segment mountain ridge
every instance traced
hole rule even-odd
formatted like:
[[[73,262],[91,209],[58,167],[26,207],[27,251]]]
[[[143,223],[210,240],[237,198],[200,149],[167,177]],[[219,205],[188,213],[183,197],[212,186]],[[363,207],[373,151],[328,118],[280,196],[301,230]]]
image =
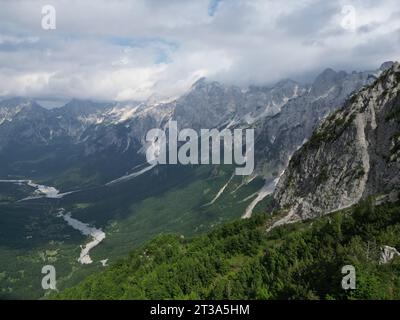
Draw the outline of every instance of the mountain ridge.
[[[286,208],[290,211],[284,222],[294,221],[313,217],[353,205],[369,196],[379,194],[384,195],[400,188],[399,141],[400,127],[397,116],[400,103],[399,93],[400,87],[400,66],[398,62],[386,71],[370,86],[351,96],[344,106],[324,121],[316,130],[310,140],[292,158],[287,169],[278,184],[274,197],[280,206]]]
[[[63,165],[59,167],[59,177],[64,176],[76,166],[83,166],[74,160],[80,158],[85,163],[94,162],[91,168],[96,168],[98,160],[106,150],[121,162],[121,170],[116,174],[104,176],[104,172],[99,172],[99,182],[105,182],[122,175],[128,170],[144,161],[143,147],[145,143],[145,135],[151,128],[163,128],[170,118],[176,120],[180,128],[187,127],[197,130],[201,128],[255,128],[259,152],[257,156],[256,173],[274,181],[286,165],[291,154],[307,139],[319,118],[339,105],[347,94],[368,83],[368,72],[344,75],[324,83],[329,86],[340,83],[337,90],[318,92],[325,95],[318,97],[308,91],[319,86],[305,86],[287,78],[270,87],[251,86],[245,90],[232,86],[225,86],[217,82],[201,79],[194,84],[191,89],[180,97],[169,101],[125,102],[104,103],[73,99],[62,107],[49,110],[42,108],[29,119],[25,117],[17,118],[11,123],[0,125],[0,149],[7,150],[9,160],[0,170],[2,176],[22,176],[42,179],[48,176],[43,168],[50,165],[42,160],[38,162],[30,149],[33,145],[42,150],[44,158],[54,157],[48,149],[63,146],[70,150],[71,157],[62,160]],[[302,111],[307,112],[311,103],[315,111],[308,114],[310,124],[303,130],[296,125],[305,121]],[[13,162],[30,163],[24,170],[14,167]],[[6,101],[0,103],[0,122],[5,123],[1,116]],[[264,137],[275,138],[275,142],[267,142]],[[131,157],[131,163],[126,163],[127,155]],[[342,72],[331,71],[327,73],[342,74]],[[96,181],[87,175],[86,180]],[[283,120],[290,117],[289,124]],[[7,119],[14,117],[8,113]],[[283,119],[276,123],[276,119]]]

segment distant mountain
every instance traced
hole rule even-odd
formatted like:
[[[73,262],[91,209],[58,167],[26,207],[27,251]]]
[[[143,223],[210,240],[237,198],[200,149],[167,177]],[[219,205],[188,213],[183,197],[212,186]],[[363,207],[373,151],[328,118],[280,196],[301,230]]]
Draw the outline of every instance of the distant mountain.
[[[61,181],[70,176],[72,170],[79,175],[83,174],[82,183],[89,180],[93,183],[103,183],[121,175],[145,161],[143,151],[143,145],[147,131],[153,128],[163,128],[169,119],[177,120],[180,127],[201,128],[216,128],[243,122],[251,123],[268,115],[276,114],[286,102],[304,91],[299,84],[289,80],[282,82],[271,88],[259,87],[251,87],[245,90],[235,87],[226,87],[216,82],[209,82],[204,78],[195,83],[187,93],[177,99],[170,101],[158,101],[152,98],[145,102],[99,103],[74,99],[61,108],[47,110],[31,100],[18,98],[1,101],[0,106],[0,165],[0,176],[5,177],[29,177],[39,179],[53,179]],[[108,167],[111,163],[115,164],[112,169]],[[92,176],[98,177],[93,181]],[[69,183],[62,187],[68,187]]]
[[[257,155],[257,173],[274,180],[287,164],[288,160],[292,154],[311,134],[319,120],[340,106],[350,93],[373,81],[380,71],[355,73],[349,74],[328,69],[318,76],[312,85],[302,85],[290,79],[284,80],[271,87],[250,86],[246,89],[224,85],[203,78],[194,83],[188,92],[176,99],[162,102],[153,97],[144,102],[99,103],[74,99],[61,108],[47,110],[31,100],[19,98],[0,101],[0,177],[28,177],[62,182],[74,173],[77,178],[74,183],[76,188],[81,184],[100,184],[122,175],[145,161],[143,150],[144,139],[148,129],[161,128],[171,119],[177,120],[180,127],[201,128],[245,128],[252,127],[256,129],[257,139],[256,151]],[[69,183],[58,185],[64,189],[74,187]]]
[[[20,98],[7,99],[9,100],[0,101],[0,124],[7,122],[12,122],[14,118],[18,117],[19,118],[30,116],[34,116],[34,112],[43,112],[42,108],[34,101],[28,99]]]
[[[203,78],[195,83],[189,91],[175,102],[175,107],[172,117],[177,120],[180,127],[190,127],[195,129],[204,128],[217,128],[223,126],[232,126],[240,124],[245,124],[250,125],[263,118],[279,113],[281,109],[289,100],[298,96],[305,92],[305,88],[299,84],[291,80],[283,81],[272,87],[260,87],[252,86],[245,90],[237,87],[226,87],[217,82],[209,82]]]
[[[288,167],[280,181],[274,196],[280,207],[288,209],[288,215],[283,221],[285,222],[314,217],[351,206],[370,196],[378,196],[378,201],[390,200],[395,201],[400,190],[400,66],[397,62],[387,70],[371,85],[354,94],[339,111],[332,114],[319,126],[310,139],[292,158]]]

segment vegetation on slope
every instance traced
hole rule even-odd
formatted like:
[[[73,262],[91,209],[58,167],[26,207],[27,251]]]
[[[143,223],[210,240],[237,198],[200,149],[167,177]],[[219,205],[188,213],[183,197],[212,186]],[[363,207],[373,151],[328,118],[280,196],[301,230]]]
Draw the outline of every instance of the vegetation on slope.
[[[266,232],[266,227],[271,219],[271,215],[258,215],[248,220],[237,221],[217,228],[207,235],[198,236],[191,240],[187,240],[178,235],[161,235],[133,252],[128,257],[109,267],[106,271],[91,276],[77,286],[66,290],[56,296],[57,299],[349,299],[400,299],[400,258],[396,257],[387,264],[380,264],[381,247],[385,245],[400,248],[400,203],[374,206],[370,200],[346,210],[311,221],[288,225]],[[356,268],[356,290],[344,291],[341,286],[342,276],[341,270],[343,266],[351,264]]]
[[[78,284],[89,275],[104,270],[101,260],[108,259],[108,265],[125,256],[160,233],[179,233],[187,238],[206,233],[217,225],[221,225],[240,217],[254,198],[256,193],[263,185],[263,180],[258,178],[245,185],[240,177],[232,177],[233,166],[203,166],[194,167],[186,166],[168,166],[157,169],[157,174],[150,172],[129,181],[115,185],[83,190],[60,199],[41,199],[19,202],[17,201],[32,195],[33,188],[9,183],[0,183],[0,299],[38,299],[49,293],[41,287],[43,275],[41,271],[44,265],[54,265],[57,271],[57,286],[59,290]],[[56,215],[59,208],[65,208],[66,212],[71,212],[73,218],[101,229],[106,233],[106,240],[89,252],[94,263],[82,266],[78,261],[82,245],[88,243],[91,239],[71,227],[61,218]],[[212,201],[227,181],[231,181],[225,190],[213,204]],[[265,211],[261,204],[254,210],[261,212]]]

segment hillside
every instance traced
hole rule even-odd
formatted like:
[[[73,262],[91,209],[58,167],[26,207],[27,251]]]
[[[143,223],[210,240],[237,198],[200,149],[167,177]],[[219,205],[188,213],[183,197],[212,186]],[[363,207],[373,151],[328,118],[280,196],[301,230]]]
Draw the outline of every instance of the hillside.
[[[387,245],[395,247],[400,245],[400,203],[383,205],[375,207],[371,199],[350,209],[312,221],[283,226],[268,233],[264,232],[272,217],[268,215],[258,215],[248,220],[238,221],[218,228],[207,235],[197,237],[189,241],[178,235],[162,235],[134,251],[126,258],[112,265],[104,272],[90,276],[77,286],[66,290],[52,298],[63,299],[400,299],[400,259],[396,257],[388,263],[381,264],[382,247]],[[341,288],[341,268],[349,263],[356,268],[357,282],[357,291],[346,291]]]

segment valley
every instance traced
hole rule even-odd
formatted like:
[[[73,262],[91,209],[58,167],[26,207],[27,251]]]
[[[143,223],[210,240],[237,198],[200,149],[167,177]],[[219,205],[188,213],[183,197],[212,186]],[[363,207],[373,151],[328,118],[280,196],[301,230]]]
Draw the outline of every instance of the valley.
[[[105,239],[106,235],[101,229],[97,229],[71,217],[71,213],[63,213],[66,211],[62,208],[57,212],[57,217],[63,218],[70,226],[76,230],[80,231],[83,235],[92,237],[92,241],[84,245],[81,245],[81,252],[78,261],[82,264],[90,264],[93,262],[89,255],[89,251],[98,245]],[[109,259],[104,259],[107,260]]]
[[[60,197],[29,196],[34,191],[25,184],[7,183],[17,187],[15,194],[22,192],[13,203],[0,205],[2,238],[1,256],[0,263],[4,271],[1,279],[2,297],[39,298],[47,293],[40,286],[42,266],[48,264],[55,265],[57,272],[57,288],[61,289],[70,286],[95,271],[101,271],[107,264],[112,263],[149,239],[161,233],[170,233],[177,232],[189,238],[196,234],[201,234],[214,227],[232,219],[239,218],[252,198],[238,205],[237,202],[252,195],[264,183],[259,179],[254,180],[249,184],[235,190],[243,181],[236,177],[221,195],[221,199],[212,204],[205,205],[211,201],[225,182],[231,178],[233,167],[215,171],[213,167],[199,166],[195,168],[177,168],[169,173],[167,167],[158,169],[160,182],[169,177],[167,185],[159,184],[158,190],[148,180],[150,171],[142,175],[92,189],[86,189]],[[14,271],[16,263],[19,270],[31,270],[22,276]],[[5,231],[9,224],[17,228],[17,232]],[[21,257],[17,263],[8,257]],[[32,287],[29,292],[23,288]],[[17,247],[12,249],[14,242]]]
[[[261,319],[269,316],[274,307],[279,315],[306,307],[305,316],[338,313],[337,319],[348,313],[337,304],[353,304],[343,300],[400,300],[400,0],[363,1],[357,0],[195,0],[118,0],[0,1],[0,303],[10,306],[10,315],[23,311],[56,317],[61,310],[92,319],[98,311],[121,311],[122,304],[139,319],[220,315]],[[372,303],[372,309],[384,315],[388,306]],[[107,300],[98,302],[71,302],[58,300]],[[366,311],[366,302],[354,303]],[[124,304],[109,300],[131,300]],[[27,308],[14,307],[27,303]]]
[[[354,73],[338,72],[328,69],[321,73],[311,85],[301,85],[292,81],[281,82],[272,87],[255,87],[245,90],[201,79],[183,96],[168,102],[109,103],[105,104],[74,100],[59,109],[45,110],[35,102],[16,98],[0,102],[0,115],[5,115],[0,126],[0,298],[5,299],[45,299],[55,297],[41,288],[41,267],[53,264],[57,271],[57,288],[61,293],[60,297],[93,297],[78,285],[94,281],[93,286],[105,289],[96,282],[104,276],[111,279],[108,297],[123,298],[233,298],[229,279],[260,268],[257,261],[262,258],[265,247],[274,249],[284,259],[291,259],[278,247],[293,236],[300,241],[308,241],[309,233],[301,233],[305,226],[320,238],[325,236],[303,220],[321,218],[321,225],[326,226],[329,219],[320,216],[339,209],[338,217],[347,216],[347,212],[358,212],[357,205],[379,195],[392,200],[381,203],[383,214],[387,213],[396,222],[398,175],[397,146],[397,64],[386,63],[379,70]],[[145,156],[147,130],[164,127],[173,118],[182,128],[190,127],[199,132],[204,128],[255,129],[254,173],[248,177],[235,175],[235,165],[148,165]],[[267,298],[317,296],[324,299],[331,294],[325,289],[311,289],[292,283],[287,287],[264,290],[258,285],[273,282],[275,276],[262,270],[262,281],[245,277],[244,281],[257,281],[256,291],[248,287],[237,290],[247,298]],[[156,270],[139,285],[115,288],[108,270],[118,269],[125,257],[136,253],[130,272],[139,279],[148,267],[140,261],[149,257],[147,246],[154,246],[163,248],[154,264]],[[173,264],[179,269],[193,267],[193,283],[187,279],[177,279],[185,288],[172,287],[164,271],[167,252],[188,265]],[[207,255],[185,259],[174,251],[189,252],[209,237],[217,241],[216,248],[211,244],[203,245]],[[374,225],[381,234],[380,245],[396,248],[395,237]],[[196,277],[203,279],[201,267],[207,268],[209,262],[215,286],[208,283],[196,284]],[[165,279],[165,291],[155,292],[154,279]],[[303,272],[316,277],[309,269],[312,263],[321,264],[322,259],[315,261],[305,261]],[[358,230],[347,230],[347,239],[357,240]],[[290,264],[284,263],[277,272],[292,270]],[[344,242],[343,246],[349,245],[349,255],[359,247]],[[333,158],[346,162],[341,168],[336,167]],[[374,212],[369,206],[364,213],[369,216]],[[314,243],[316,255],[322,242]],[[105,297],[93,289],[96,299]],[[382,175],[389,187],[382,188]],[[173,252],[163,246],[164,242],[172,246]],[[179,272],[182,277],[191,277],[185,272]],[[299,252],[298,260],[305,259]]]

